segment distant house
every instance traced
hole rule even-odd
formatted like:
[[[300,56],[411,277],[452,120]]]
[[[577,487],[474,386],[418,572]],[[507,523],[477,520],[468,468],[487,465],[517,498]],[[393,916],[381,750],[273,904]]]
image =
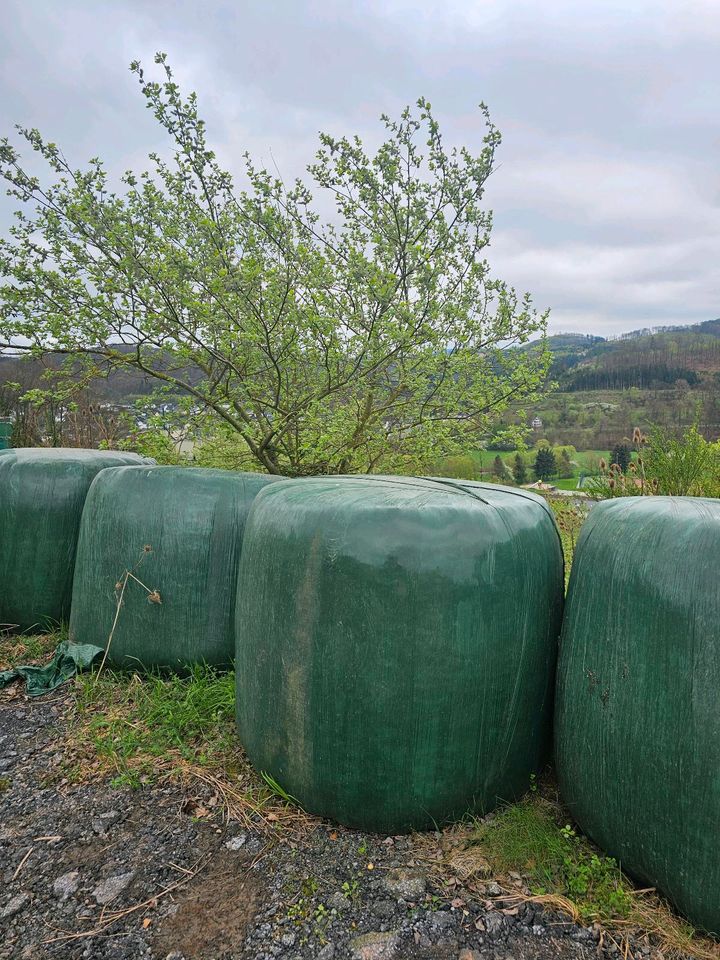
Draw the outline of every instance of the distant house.
[[[543,426],[543,422],[540,418],[536,416],[531,422],[531,426],[533,430],[537,431],[541,430]]]

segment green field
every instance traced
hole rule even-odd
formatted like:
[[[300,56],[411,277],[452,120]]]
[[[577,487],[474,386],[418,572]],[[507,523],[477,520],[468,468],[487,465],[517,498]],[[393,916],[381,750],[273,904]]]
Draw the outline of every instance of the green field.
[[[517,453],[521,453],[525,461],[528,484],[535,481],[533,466],[537,452],[535,448],[523,450],[498,451],[486,450],[469,451],[466,455],[446,458],[435,467],[440,475],[461,477],[467,479],[489,479],[493,477],[493,464],[497,455],[511,470]],[[600,460],[610,461],[610,452],[606,450],[587,450],[580,452],[570,452],[570,458],[573,465],[573,476],[569,478],[552,478],[549,482],[561,489],[571,490],[576,488],[578,479],[581,474],[589,476],[600,474]],[[555,452],[558,459],[561,448],[555,447]]]

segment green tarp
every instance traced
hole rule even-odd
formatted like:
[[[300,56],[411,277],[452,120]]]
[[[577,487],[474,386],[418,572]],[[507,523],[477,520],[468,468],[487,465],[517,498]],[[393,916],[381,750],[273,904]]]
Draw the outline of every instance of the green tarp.
[[[71,640],[105,646],[112,635],[107,663],[122,668],[161,668],[177,670],[202,662],[227,667],[234,657],[234,616],[237,570],[247,513],[257,492],[280,478],[264,475],[211,469],[156,466],[152,467],[124,467],[103,471],[93,484],[86,501],[78,549],[70,626]]]
[[[563,565],[558,533],[546,504],[539,497],[498,486],[395,477],[330,477],[287,481],[259,493],[248,519],[238,581],[236,631],[237,719],[241,739],[255,768],[270,775],[308,810],[357,828],[392,833],[431,826],[474,810],[483,811],[523,793],[549,752],[554,666],[563,599]]]
[[[560,648],[556,717],[556,755],[562,797],[582,829],[645,885],[656,887],[696,924],[720,935],[720,501],[688,498],[642,497],[607,501],[594,507],[582,530],[573,565]]]
[[[69,617],[75,555],[83,505],[92,480],[103,468],[125,464],[140,464],[148,461],[134,453],[60,448],[19,448],[0,451],[0,626],[26,632],[44,626],[48,621],[59,622]]]
[[[64,641],[59,644],[51,661],[46,666],[20,666],[0,672],[0,689],[21,678],[26,681],[26,692],[28,696],[38,696],[52,691],[82,670],[87,669],[103,655],[102,648],[85,644],[75,644]]]

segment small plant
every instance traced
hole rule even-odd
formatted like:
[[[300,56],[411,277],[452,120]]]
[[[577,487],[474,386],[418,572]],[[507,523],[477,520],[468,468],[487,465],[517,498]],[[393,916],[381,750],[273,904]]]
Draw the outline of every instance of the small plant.
[[[326,932],[332,921],[332,916],[323,903],[318,903],[313,912],[313,935],[323,944],[327,942]]]
[[[357,878],[352,878],[352,879],[343,883],[341,889],[344,896],[349,900],[354,901],[358,899],[359,895],[360,885]]]
[[[492,819],[479,824],[475,836],[475,842],[481,846],[483,853],[498,871],[519,872],[525,876],[533,894],[540,896],[553,895],[571,900],[584,923],[596,920],[615,920],[627,917],[633,904],[632,886],[625,880],[615,860],[599,853],[568,824],[564,824],[558,819],[559,809],[538,795],[533,795],[521,803],[508,807]]]
[[[580,529],[587,515],[587,511],[582,508],[564,500],[550,499],[549,503],[554,512],[562,544],[565,561],[565,573],[566,587],[569,578],[572,561]]]
[[[263,780],[271,790],[273,794],[289,804],[293,804],[299,806],[298,800],[285,791],[283,787],[272,777],[264,771],[260,773]]]

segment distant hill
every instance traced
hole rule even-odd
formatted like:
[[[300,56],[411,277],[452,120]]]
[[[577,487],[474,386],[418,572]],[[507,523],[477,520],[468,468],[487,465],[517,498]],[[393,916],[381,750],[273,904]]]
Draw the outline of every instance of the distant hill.
[[[94,400],[103,403],[125,405],[156,390],[159,384],[158,380],[143,372],[129,367],[119,367],[92,382],[91,392]],[[42,386],[44,375],[60,368],[65,359],[53,354],[40,359],[16,355],[0,354],[0,389],[4,383],[13,382],[19,383],[24,390]],[[164,367],[188,378],[192,382],[199,379],[200,374],[185,367],[178,369],[168,360]],[[132,347],[118,344],[116,348],[119,352],[128,353],[133,351]]]
[[[563,392],[590,390],[621,390],[633,387],[644,389],[659,389],[673,387],[680,381],[692,386],[709,379],[717,379],[720,372],[720,318],[692,326],[664,327],[634,331],[612,339],[575,334],[560,334],[548,338],[548,345],[554,356],[550,374]]]

